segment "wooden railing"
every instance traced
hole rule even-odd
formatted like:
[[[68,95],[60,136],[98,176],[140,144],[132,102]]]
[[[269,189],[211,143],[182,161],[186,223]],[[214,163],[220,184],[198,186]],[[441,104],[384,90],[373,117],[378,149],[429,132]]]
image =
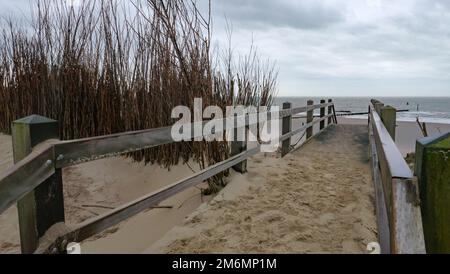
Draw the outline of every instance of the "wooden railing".
[[[420,202],[417,183],[410,169],[395,143],[396,115],[396,110],[376,100],[372,100],[369,110],[369,127],[370,151],[372,168],[375,187],[377,216],[379,237],[382,253],[387,254],[391,253],[396,254],[410,254],[425,253],[424,237],[420,207]]]
[[[26,123],[34,119],[27,118],[16,123],[13,127],[14,156],[16,164],[10,169],[0,176],[0,214],[13,205],[18,202],[22,253],[65,253],[68,244],[72,242],[81,242],[143,211],[155,206],[172,196],[198,184],[218,174],[244,162],[250,157],[260,152],[261,145],[247,151],[245,144],[241,153],[235,155],[223,162],[216,164],[189,177],[148,195],[131,202],[93,219],[80,224],[73,228],[64,225],[64,206],[63,202],[61,169],[67,167],[99,159],[121,155],[166,144],[174,143],[171,134],[171,127],[116,134],[99,137],[68,141],[62,141],[51,139],[55,134],[42,132],[51,129],[56,121],[46,120],[40,123],[46,126],[40,128]],[[308,101],[308,106],[292,108],[290,103],[285,103],[282,111],[268,113],[268,121],[278,117],[283,120],[282,135],[278,141],[282,143],[282,152],[283,156],[291,151],[291,137],[307,130],[307,139],[313,138],[313,126],[320,123],[320,132],[328,126],[337,122],[333,101],[322,100],[320,104],[314,105],[314,101]],[[307,112],[307,124],[292,131],[292,115]],[[320,119],[314,120],[313,111],[320,108]],[[222,119],[225,130],[227,124],[237,118]],[[245,127],[256,125],[246,116]],[[33,129],[38,129],[37,138],[31,137]],[[196,136],[193,129],[192,139],[205,136]],[[197,126],[193,122],[192,127]]]

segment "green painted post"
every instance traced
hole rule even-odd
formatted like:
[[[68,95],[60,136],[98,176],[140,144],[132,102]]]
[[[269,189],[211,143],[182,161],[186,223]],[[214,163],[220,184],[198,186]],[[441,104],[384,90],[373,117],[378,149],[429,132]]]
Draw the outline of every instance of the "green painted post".
[[[282,135],[284,135],[290,133],[292,130],[292,116],[286,116],[288,117],[284,117],[282,121]],[[282,149],[281,156],[283,157],[289,154],[290,150],[291,142],[291,138],[288,139],[282,142]],[[286,110],[291,109],[292,105],[291,103],[287,102],[283,104],[283,110]]]
[[[314,119],[314,110],[309,110],[307,113],[307,124],[312,123]],[[313,131],[314,127],[312,126],[307,129],[307,140],[308,140],[313,137]],[[309,107],[314,105],[314,101],[312,100],[308,100],[307,105]]]
[[[432,254],[450,254],[450,133],[435,137],[429,137],[418,140],[416,147],[416,157],[415,172],[419,182],[419,187],[421,199],[421,205],[424,233],[427,253]]]
[[[394,141],[396,140],[396,125],[397,121],[396,118],[397,110],[394,108],[390,106],[382,106],[380,110],[380,116],[383,123]]]
[[[21,245],[22,253],[27,254],[33,253],[37,248],[39,244],[39,240],[52,225],[65,221],[64,212],[62,177],[61,170],[57,170],[54,175],[23,198],[17,204],[18,208]],[[33,148],[42,142],[51,139],[59,139],[59,135],[58,122],[38,115],[34,115],[12,122],[13,155],[15,164],[31,153]]]

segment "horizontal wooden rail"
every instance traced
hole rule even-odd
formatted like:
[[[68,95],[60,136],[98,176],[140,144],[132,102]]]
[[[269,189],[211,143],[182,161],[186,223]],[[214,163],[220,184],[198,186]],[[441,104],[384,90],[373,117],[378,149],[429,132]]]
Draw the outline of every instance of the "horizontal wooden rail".
[[[2,174],[0,176],[0,214],[13,205],[27,194],[53,175],[55,172],[55,168],[53,160],[54,158],[54,149],[52,145],[48,144],[43,144],[37,148],[28,156]]]
[[[47,145],[43,148],[37,150],[8,170],[0,176],[0,214],[27,194],[38,186],[52,175],[56,169],[76,165],[82,163],[125,154],[145,149],[157,147],[162,145],[174,143],[171,133],[172,127],[161,128],[130,132],[109,135],[68,141],[56,141]],[[280,111],[273,111],[268,113],[268,120],[285,117],[290,115],[322,108],[333,105],[333,103],[328,103],[296,108]],[[234,123],[239,117],[221,119],[225,130],[228,123]],[[246,119],[245,126],[255,125],[255,121],[251,123],[247,114]],[[209,121],[189,124],[193,127],[197,125],[204,126]],[[192,129],[192,139],[199,137],[207,137],[202,134],[197,137]]]
[[[371,122],[369,125],[369,144],[370,158],[372,166],[372,175],[374,184],[375,194],[375,201],[377,221],[378,233],[378,239],[380,244],[381,250],[381,254],[390,254],[391,252],[390,234],[389,219],[387,210],[386,205],[385,194],[383,188],[383,183],[379,169],[380,165],[375,139],[373,125]]]
[[[375,186],[377,197],[377,206],[379,227],[384,246],[387,243],[385,239],[387,231],[384,224],[385,220],[383,215],[387,214],[389,219],[390,251],[395,254],[410,254],[425,253],[424,238],[418,196],[418,191],[413,176],[412,172],[397,147],[394,141],[382,121],[374,106],[370,105],[370,122],[371,140],[374,144],[372,157],[377,157],[371,161],[377,162],[378,166],[374,164],[374,174]],[[379,188],[379,181],[382,181],[382,192]],[[385,207],[378,203],[383,200],[385,201]],[[381,102],[374,101],[378,104]],[[387,213],[382,212],[384,209]]]
[[[391,173],[392,177],[397,178],[413,179],[413,174],[394,141],[387,130],[382,121],[380,117],[372,106],[371,116],[371,120],[374,127],[375,137],[377,141],[377,145],[378,151],[383,151],[387,166],[387,167]]]
[[[33,152],[6,172],[0,178],[0,214],[52,176],[58,170],[62,168],[99,159],[120,155],[176,142],[172,137],[172,127],[137,131],[69,141],[49,140],[36,147]],[[156,205],[170,197],[199,184],[233,167],[261,151],[261,143],[255,149],[247,150],[224,161],[209,167],[187,178],[151,194],[124,205],[110,212],[81,224],[72,229],[67,227],[63,224],[55,224],[41,240],[37,253],[59,253],[64,252],[68,242],[80,242],[135,215]],[[335,105],[329,99],[329,103],[314,105],[310,104],[306,107],[292,108],[279,111],[271,111],[267,113],[267,120],[259,121],[259,117],[255,118],[257,113],[245,114],[245,124],[237,123],[237,119],[242,119],[242,116],[222,119],[212,122],[223,123],[223,132],[227,129],[227,125],[233,124],[235,128],[256,125],[275,119],[292,119],[292,116],[299,113],[306,112],[311,115],[315,109],[321,109],[321,118],[315,121],[311,118],[307,124],[294,131],[290,130],[278,140],[271,141],[290,143],[290,138],[303,131],[312,129],[316,124],[321,123],[321,131],[325,126],[324,122],[328,119],[330,126],[332,118],[336,118],[335,113],[330,111]],[[184,125],[192,128],[190,138],[208,137],[192,129],[197,126],[202,128],[212,121],[204,121]],[[325,110],[329,106],[329,113],[326,117]],[[221,132],[216,130],[215,134]],[[287,153],[291,150],[288,148]]]
[[[328,119],[329,118],[334,116],[334,114],[330,114],[305,125],[301,126],[301,127],[286,134],[280,137],[280,139],[279,139],[281,142],[290,138],[296,135],[301,133],[309,128],[310,128],[319,123]]]
[[[91,220],[89,220],[81,224],[76,228],[64,235],[60,235],[47,246],[41,246],[37,253],[52,253],[65,250],[64,243],[75,242],[80,242],[105,230],[154,206],[156,206],[165,200],[191,187],[195,186],[220,173],[232,167],[238,163],[261,152],[259,144],[257,147],[230,158],[223,162],[214,165],[191,176],[154,193],[150,194],[120,207],[110,212]]]
[[[71,141],[63,142],[55,144],[56,167],[60,168],[95,160],[119,155],[172,143],[174,142],[171,135],[172,126],[163,128],[117,134]],[[268,113],[268,120],[275,118],[281,118],[304,111],[319,109],[333,104],[331,102],[326,104],[321,104],[308,107],[295,108],[288,110]],[[234,123],[236,118],[226,118],[222,120],[224,131],[228,123]],[[199,126],[203,128],[207,122],[192,123],[191,127]],[[248,115],[244,126],[251,126],[257,124],[254,122],[249,122]],[[202,134],[197,136],[194,130],[191,130],[193,139],[200,137],[206,137]],[[216,133],[220,133],[218,130]]]
[[[86,221],[73,229],[67,228],[63,230],[61,235],[51,235],[43,243],[37,251],[37,253],[57,253],[64,252],[66,243],[73,242],[80,242],[105,230],[154,206],[156,206],[165,200],[189,188],[197,185],[216,175],[257,154],[261,151],[261,146],[259,143],[256,148],[251,149],[212,166],[191,176],[154,193],[150,194],[120,207],[110,212],[91,220]],[[285,135],[280,138],[279,142],[283,141],[333,116],[333,113],[321,118]]]

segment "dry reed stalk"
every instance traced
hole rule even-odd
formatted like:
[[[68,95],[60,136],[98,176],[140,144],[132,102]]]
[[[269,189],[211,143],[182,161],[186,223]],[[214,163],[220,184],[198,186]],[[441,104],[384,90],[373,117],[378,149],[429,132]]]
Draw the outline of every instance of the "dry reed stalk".
[[[30,27],[18,27],[12,19],[2,27],[0,46],[0,131],[10,134],[10,123],[16,119],[33,114],[38,114],[59,120],[62,139],[72,139],[110,134],[120,132],[168,126],[175,122],[171,117],[171,110],[178,105],[193,107],[194,98],[202,98],[204,105],[217,105],[223,107],[234,104],[253,105],[270,105],[276,90],[276,72],[270,62],[262,62],[253,47],[246,57],[234,59],[230,50],[224,58],[212,57],[210,48],[211,34],[211,15],[201,15],[195,1],[170,0],[135,0],[132,7],[124,5],[122,1],[92,0],[82,1],[81,6],[73,7],[63,0],[35,0],[36,10]],[[131,154],[136,161],[158,164],[169,167],[194,158],[202,168],[229,158],[228,142],[186,142],[163,146]],[[213,192],[224,185],[223,177],[228,174],[221,174],[209,183]]]

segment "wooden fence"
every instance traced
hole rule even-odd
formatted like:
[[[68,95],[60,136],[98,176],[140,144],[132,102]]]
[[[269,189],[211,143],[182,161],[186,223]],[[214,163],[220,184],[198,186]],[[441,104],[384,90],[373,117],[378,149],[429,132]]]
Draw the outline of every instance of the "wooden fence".
[[[382,253],[387,254],[391,253],[396,254],[415,254],[426,253],[425,248],[424,237],[420,207],[420,201],[417,182],[414,177],[410,169],[395,143],[396,125],[396,109],[389,106],[385,106],[382,102],[376,100],[372,100],[369,110],[369,126],[370,152],[376,198],[376,204],[379,238]]]
[[[55,125],[57,122],[44,117],[30,116],[13,123],[13,140],[15,165],[0,176],[0,214],[17,202],[18,206],[22,253],[65,253],[68,244],[72,242],[80,242],[105,230],[139,213],[157,205],[172,196],[198,184],[222,172],[245,163],[248,158],[260,152],[261,144],[255,148],[247,150],[245,143],[235,143],[231,146],[239,146],[238,153],[225,161],[209,167],[185,179],[115,209],[105,214],[71,228],[64,225],[64,203],[62,191],[62,168],[99,159],[121,155],[174,142],[171,135],[171,127],[153,129],[71,141],[59,141]],[[314,126],[319,123],[321,131],[331,124],[337,123],[333,100],[323,100],[315,106],[313,101],[308,101],[308,106],[292,108],[290,103],[285,103],[281,112],[268,112],[268,121],[278,117],[282,119],[282,136],[277,141],[282,143],[282,156],[291,152],[291,137],[306,131],[307,139],[312,139]],[[307,112],[307,124],[292,131],[292,115]],[[229,122],[233,123],[237,117],[222,119],[224,129]],[[314,121],[314,113],[315,109],[320,109],[320,117]],[[254,125],[246,115],[245,128]],[[196,136],[193,129],[192,139],[205,136]],[[241,165],[241,171],[246,171]]]

